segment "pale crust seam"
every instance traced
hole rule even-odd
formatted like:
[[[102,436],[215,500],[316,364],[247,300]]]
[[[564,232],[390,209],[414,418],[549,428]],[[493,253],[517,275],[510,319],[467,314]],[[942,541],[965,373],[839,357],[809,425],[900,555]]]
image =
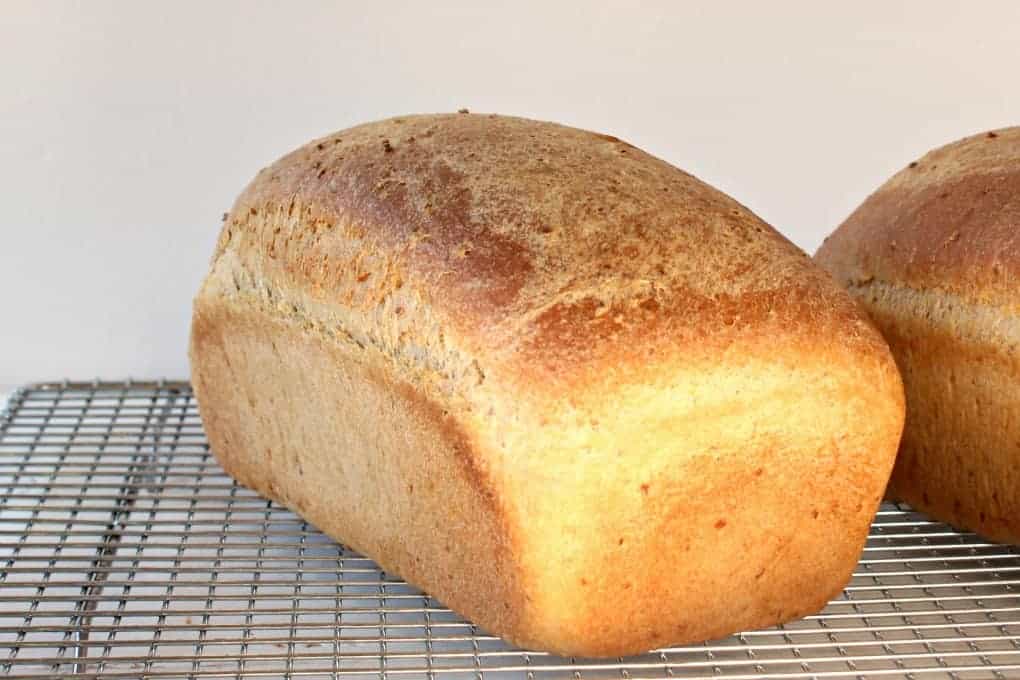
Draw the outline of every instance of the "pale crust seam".
[[[1004,307],[980,302],[940,289],[918,289],[902,284],[871,278],[872,279],[847,282],[848,287],[869,306],[877,306],[887,313],[909,313],[916,319],[922,319],[962,340],[974,341],[995,349],[1002,355],[1015,359],[1020,343],[1020,318]]]

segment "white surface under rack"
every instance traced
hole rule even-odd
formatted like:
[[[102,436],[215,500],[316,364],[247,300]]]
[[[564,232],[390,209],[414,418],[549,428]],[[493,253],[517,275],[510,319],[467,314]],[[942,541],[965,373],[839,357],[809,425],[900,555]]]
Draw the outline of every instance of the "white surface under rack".
[[[671,648],[632,658],[605,660],[566,659],[518,650],[483,632],[365,558],[336,544],[289,512],[232,483],[211,457],[190,388],[186,383],[95,383],[38,384],[16,390],[0,417],[0,677],[56,675],[80,678],[335,677],[382,678],[698,678],[1020,678],[1020,552],[928,520],[907,508],[885,505],[875,520],[867,548],[850,584],[822,613],[772,629],[749,632],[704,644]]]

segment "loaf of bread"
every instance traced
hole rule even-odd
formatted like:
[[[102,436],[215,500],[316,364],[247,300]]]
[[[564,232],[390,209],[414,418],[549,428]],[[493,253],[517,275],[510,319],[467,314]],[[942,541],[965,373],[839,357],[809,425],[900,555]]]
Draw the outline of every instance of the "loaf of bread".
[[[1020,127],[977,135],[936,150],[901,170],[867,199],[823,245],[815,256],[861,301],[889,342],[903,376],[907,399],[907,420],[901,448],[890,484],[889,495],[955,525],[1003,542],[1020,542]]]
[[[191,347],[194,386],[213,452],[228,473],[428,592],[487,630],[525,647],[581,656],[618,655],[765,626],[817,611],[845,584],[858,558],[892,466],[903,420],[902,386],[887,346],[847,293],[798,249],[744,207],[695,178],[611,136],[511,117],[457,114],[401,117],[357,127],[314,141],[259,173],[227,215],[208,276],[195,299]]]

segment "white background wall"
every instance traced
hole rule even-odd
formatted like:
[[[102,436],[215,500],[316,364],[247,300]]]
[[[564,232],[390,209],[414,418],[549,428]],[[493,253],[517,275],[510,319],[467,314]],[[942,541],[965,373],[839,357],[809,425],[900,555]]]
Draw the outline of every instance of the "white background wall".
[[[886,176],[931,147],[982,129],[1020,123],[1020,2],[720,2],[676,3],[512,2],[481,8],[484,3],[242,3],[238,2],[44,3],[7,1],[0,10],[0,385],[49,378],[185,376],[190,297],[203,273],[223,212],[256,170],[307,139],[369,119],[410,112],[451,111],[461,107],[550,119],[616,134],[680,166],[735,196],[809,251]]]

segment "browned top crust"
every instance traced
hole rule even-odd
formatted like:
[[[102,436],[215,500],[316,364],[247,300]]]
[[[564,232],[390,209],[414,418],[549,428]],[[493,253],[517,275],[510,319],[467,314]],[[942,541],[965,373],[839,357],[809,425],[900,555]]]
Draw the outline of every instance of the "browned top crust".
[[[900,171],[869,197],[820,248],[816,257],[849,285],[864,285],[874,280],[898,283],[912,288],[944,290],[974,302],[1016,309],[1020,303],[1016,282],[1020,276],[1020,126],[974,135],[932,151]]]
[[[451,114],[406,116],[358,126],[308,144],[260,172],[231,209],[217,248],[217,259],[229,256],[236,285],[295,291],[294,308],[317,305],[353,310],[370,343],[398,355],[412,345],[425,349],[406,361],[424,361],[430,371],[478,374],[499,373],[506,383],[591,385],[669,361],[695,361],[732,348],[808,346],[886,354],[882,342],[842,289],[791,243],[739,203],[688,174],[616,138],[544,122],[495,115]]]

